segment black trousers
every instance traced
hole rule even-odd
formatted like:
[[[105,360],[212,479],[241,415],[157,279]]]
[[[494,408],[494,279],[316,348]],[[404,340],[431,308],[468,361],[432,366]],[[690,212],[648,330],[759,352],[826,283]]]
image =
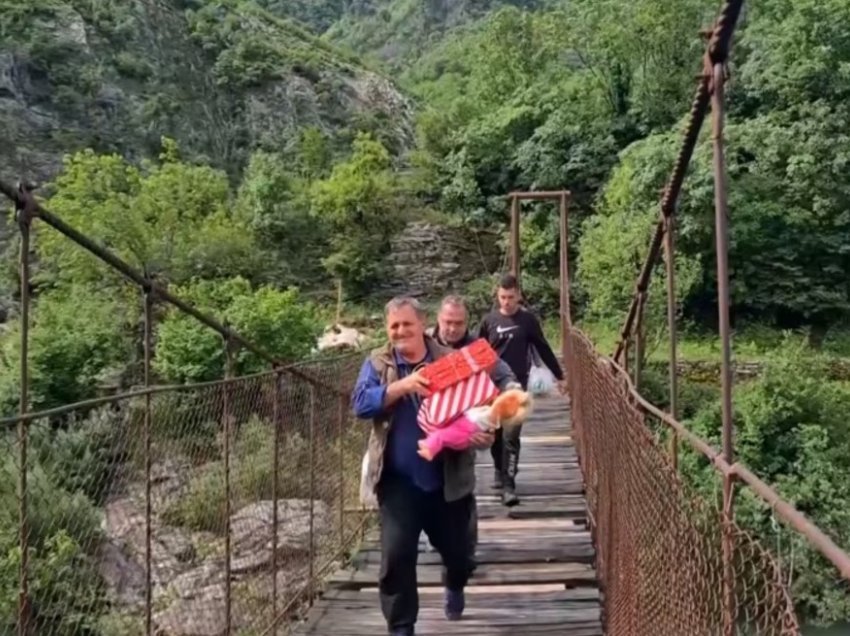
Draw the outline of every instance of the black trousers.
[[[495,440],[491,448],[491,453],[496,471],[509,478],[514,479],[518,471],[519,456],[521,447],[521,435],[522,425],[510,427],[507,431],[501,428],[496,431],[495,436]]]
[[[503,478],[507,477],[512,482],[518,471],[519,458],[521,447],[521,438],[522,425],[510,427],[505,435],[505,429],[499,428],[495,434],[495,440],[490,449],[494,464],[495,470],[501,474]],[[516,369],[514,371],[523,390],[527,390],[528,379],[527,374],[516,374]]]
[[[442,491],[427,494],[405,479],[396,476],[384,475],[377,489],[381,529],[381,564],[379,582],[381,608],[390,630],[412,626],[416,623],[419,607],[417,577],[418,546],[420,534],[424,530],[431,544],[440,554],[444,563],[442,579],[448,589],[459,590],[464,588],[470,575],[469,533],[472,494],[454,502],[446,502]]]

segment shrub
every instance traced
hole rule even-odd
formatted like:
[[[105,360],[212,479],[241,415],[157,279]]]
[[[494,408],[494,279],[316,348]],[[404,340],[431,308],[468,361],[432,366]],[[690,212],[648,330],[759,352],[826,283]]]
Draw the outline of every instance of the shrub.
[[[843,383],[824,381],[827,360],[810,354],[799,343],[795,348],[785,345],[766,359],[763,376],[735,390],[735,457],[763,479],[774,485],[782,497],[806,515],[840,545],[850,545],[850,436],[845,417],[850,408],[850,391]],[[815,552],[803,538],[778,524],[770,509],[743,489],[736,512],[739,524],[754,531],[766,546],[778,545],[792,575],[792,591],[801,615],[820,621],[832,622],[843,619],[850,610],[850,599],[837,571]],[[719,446],[721,424],[720,405],[716,402],[701,410],[694,418],[692,425],[694,432]],[[682,468],[694,486],[712,496],[717,483],[705,461],[689,453],[683,459]]]
[[[266,286],[253,290],[246,279],[239,277],[219,282],[200,281],[187,286],[177,292],[200,309],[220,317],[251,342],[259,343],[266,351],[280,359],[292,361],[306,356],[314,345],[321,329],[317,311],[313,305],[302,300],[295,288],[282,291]],[[154,364],[156,371],[166,380],[176,382],[205,381],[223,377],[225,357],[222,340],[219,335],[193,318],[172,311],[159,325]],[[240,350],[236,362],[236,374],[252,373],[269,366],[250,351]]]

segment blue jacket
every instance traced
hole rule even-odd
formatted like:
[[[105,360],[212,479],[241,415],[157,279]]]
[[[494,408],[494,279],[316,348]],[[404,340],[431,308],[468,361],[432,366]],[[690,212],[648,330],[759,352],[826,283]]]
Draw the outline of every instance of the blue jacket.
[[[388,415],[391,420],[384,457],[384,474],[404,477],[422,490],[428,492],[434,492],[443,488],[443,475],[442,454],[431,461],[427,461],[417,454],[419,440],[426,436],[416,420],[421,399],[416,395],[406,395],[392,406],[389,414],[384,410],[383,405],[387,387],[381,384],[381,379],[373,365],[371,359],[367,359],[362,366],[353,393],[353,405],[355,416],[364,419],[373,419]],[[399,379],[411,374],[415,369],[431,361],[432,357],[427,353],[424,359],[415,364],[409,363],[393,351],[393,358],[398,370]]]

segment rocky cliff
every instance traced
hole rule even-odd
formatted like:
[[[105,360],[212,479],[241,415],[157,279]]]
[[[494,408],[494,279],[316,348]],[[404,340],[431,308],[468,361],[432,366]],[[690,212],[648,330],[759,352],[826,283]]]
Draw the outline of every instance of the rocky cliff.
[[[383,291],[390,293],[403,293],[433,298],[449,291],[459,292],[465,283],[499,268],[502,256],[495,233],[478,232],[465,227],[457,227],[422,221],[409,223],[393,240],[389,261],[393,277]]]
[[[117,152],[136,160],[159,151],[162,135],[176,138],[187,157],[207,161],[234,174],[239,171],[254,148],[277,150],[292,142],[300,128],[313,125],[343,137],[355,128],[374,130],[390,146],[401,150],[412,142],[410,105],[388,79],[363,67],[356,58],[339,52],[292,21],[273,14],[249,0],[31,0],[4,6],[0,37],[0,165],[6,178],[47,179],[56,173],[64,154],[89,146],[100,152]]]

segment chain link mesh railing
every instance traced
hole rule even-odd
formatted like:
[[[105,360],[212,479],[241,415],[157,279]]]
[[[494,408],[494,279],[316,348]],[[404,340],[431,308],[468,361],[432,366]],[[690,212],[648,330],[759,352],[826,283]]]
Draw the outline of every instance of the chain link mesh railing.
[[[320,591],[323,578],[345,562],[372,516],[359,506],[360,465],[369,429],[353,420],[348,403],[363,357],[359,352],[292,364],[277,359],[215,318],[194,308],[43,208],[24,185],[14,189],[0,182],[0,190],[15,202],[20,233],[21,326],[20,415],[0,419],[0,543],[0,633],[29,636],[111,636],[207,634],[275,635],[288,633],[292,622]],[[29,237],[35,220],[52,227],[135,285],[144,299],[142,388],[35,413],[30,411],[28,355],[30,299]],[[167,304],[218,334],[226,359],[224,380],[162,387],[152,382],[155,304]],[[241,377],[232,377],[239,348],[268,363],[269,371]]]
[[[286,634],[286,624],[320,588],[322,578],[341,565],[358,538],[366,516],[358,508],[359,467],[369,428],[352,421],[345,392],[352,389],[363,356],[355,354],[297,366],[311,381],[280,371],[193,386],[160,388],[98,400],[44,417],[33,416],[27,422],[27,542],[29,546],[27,616],[29,633],[48,636],[144,634],[149,615],[153,633],[172,634],[207,633]],[[17,485],[21,483],[20,438],[9,420],[0,447],[4,515],[16,525],[19,506]],[[4,577],[2,633],[15,633],[19,627],[17,571],[21,564],[12,551],[4,554]],[[145,422],[150,417],[148,447]]]
[[[629,381],[621,369],[598,354],[581,331],[570,332],[568,367],[573,385],[572,407],[597,549],[597,567],[604,587],[608,634],[721,634],[727,608],[735,617],[736,633],[751,636],[790,636],[799,633],[793,604],[776,562],[755,539],[733,523],[727,525],[718,507],[705,502],[682,482],[669,457],[652,433],[653,424],[632,398]],[[732,559],[724,559],[724,533],[731,535]],[[733,585],[727,588],[723,579],[731,574]]]

